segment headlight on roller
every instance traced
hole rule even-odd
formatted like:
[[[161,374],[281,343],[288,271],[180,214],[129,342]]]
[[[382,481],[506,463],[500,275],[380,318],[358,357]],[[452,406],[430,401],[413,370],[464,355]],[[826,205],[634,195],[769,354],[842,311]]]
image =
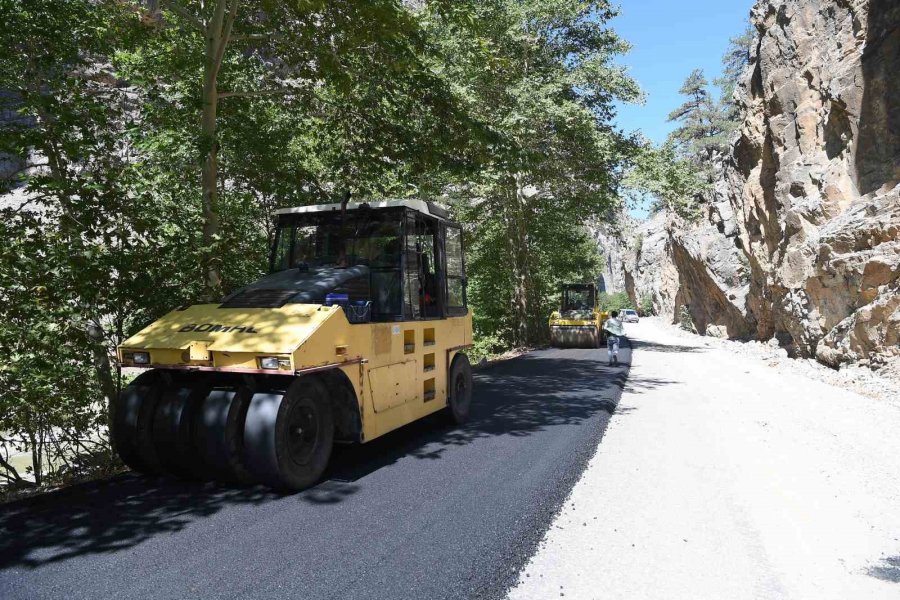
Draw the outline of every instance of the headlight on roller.
[[[260,357],[259,362],[260,368],[265,369],[277,370],[279,367],[279,359],[276,357]]]
[[[135,365],[150,365],[150,356],[148,352],[134,352],[132,359]]]

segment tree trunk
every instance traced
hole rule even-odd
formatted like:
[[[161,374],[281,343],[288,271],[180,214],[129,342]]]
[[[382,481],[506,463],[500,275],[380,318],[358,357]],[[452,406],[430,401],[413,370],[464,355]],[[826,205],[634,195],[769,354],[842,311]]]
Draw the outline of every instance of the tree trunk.
[[[117,387],[113,378],[110,363],[107,344],[104,338],[102,329],[91,321],[87,314],[82,313],[86,333],[91,342],[91,350],[92,358],[107,408],[108,417],[112,419],[113,402],[117,395]],[[65,236],[72,248],[83,249],[83,242],[80,231],[74,228],[68,199],[60,198],[62,216],[60,222],[60,230]],[[64,182],[67,176],[65,167],[61,158],[61,154],[55,144],[48,140],[43,144],[42,151],[48,159],[49,168],[54,179],[60,182]],[[41,113],[40,118],[46,123],[50,122],[50,117]]]
[[[524,346],[529,344],[531,340],[531,328],[529,323],[530,293],[530,286],[527,211],[526,200],[524,193],[524,179],[522,174],[516,174],[514,180],[515,192],[511,206],[510,216],[508,220],[510,227],[510,238],[512,246],[513,304],[513,310],[515,323],[514,340],[516,346]]]
[[[114,419],[115,401],[118,394],[118,385],[110,364],[109,349],[103,334],[103,330],[97,324],[88,324],[87,329],[88,335],[92,342],[91,347],[92,359],[107,409],[107,420],[110,433],[112,429],[112,424]]]
[[[201,137],[202,147],[206,153],[202,165],[202,240],[203,248],[202,267],[206,292],[206,301],[217,301],[221,295],[221,282],[220,265],[215,246],[219,232],[218,184],[218,166],[217,161],[218,145],[216,128],[218,99],[217,80],[223,47],[225,43],[223,28],[227,10],[227,0],[218,0],[213,16],[206,28],[207,46],[204,69],[202,98]]]
[[[42,457],[43,447],[43,443],[38,441],[38,435],[42,436],[42,430],[35,432],[29,428],[28,435],[31,441],[32,453],[32,468],[35,479],[35,485],[40,486],[43,481],[43,462]]]

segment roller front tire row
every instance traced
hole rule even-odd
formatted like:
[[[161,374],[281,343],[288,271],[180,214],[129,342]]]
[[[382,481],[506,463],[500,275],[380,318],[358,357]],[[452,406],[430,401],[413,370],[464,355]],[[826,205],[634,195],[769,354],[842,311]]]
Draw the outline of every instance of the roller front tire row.
[[[283,388],[259,385],[253,380],[219,374],[214,376],[168,371],[146,371],[121,392],[115,407],[111,433],[113,446],[125,464],[137,471],[149,474],[171,474],[188,478],[213,479],[232,484],[263,484],[286,491],[302,490],[316,483],[328,466],[335,435],[335,418],[327,388],[318,377],[295,378],[280,384]],[[469,362],[463,354],[455,358],[450,371],[450,390],[447,410],[453,421],[461,423],[467,420],[471,401],[472,377]]]

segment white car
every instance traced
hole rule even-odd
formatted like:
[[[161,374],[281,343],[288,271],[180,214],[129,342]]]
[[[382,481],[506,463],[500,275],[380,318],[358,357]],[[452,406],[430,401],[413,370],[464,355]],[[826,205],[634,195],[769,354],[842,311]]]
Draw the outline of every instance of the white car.
[[[624,322],[631,323],[639,323],[639,315],[635,310],[631,309],[626,309],[622,311],[622,318]]]

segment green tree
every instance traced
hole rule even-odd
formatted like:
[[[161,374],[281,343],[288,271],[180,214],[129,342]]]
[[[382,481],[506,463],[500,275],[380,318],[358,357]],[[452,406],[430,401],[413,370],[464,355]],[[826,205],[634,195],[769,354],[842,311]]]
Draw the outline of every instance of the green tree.
[[[713,81],[721,89],[723,108],[729,122],[733,124],[732,129],[736,127],[741,118],[739,105],[735,102],[734,97],[737,87],[751,61],[752,46],[755,40],[755,32],[752,26],[748,24],[745,29],[740,35],[730,38],[728,47],[722,59],[723,71],[721,76]]]
[[[606,293],[600,293],[598,299],[601,310],[608,311],[621,311],[624,309],[634,309],[635,306],[626,292],[617,292],[612,294]]]
[[[649,316],[653,315],[655,310],[652,295],[648,294],[644,294],[640,299],[640,308],[641,316]]]
[[[674,142],[670,141],[659,148],[648,142],[644,143],[625,179],[624,186],[630,194],[639,198],[651,197],[651,212],[667,209],[689,221],[696,221],[701,216],[697,199],[705,191],[709,189],[710,184],[706,175],[694,162],[681,156]]]
[[[452,96],[428,67],[428,50],[418,17],[396,0],[344,0],[305,2],[286,0],[212,0],[205,2],[162,0],[148,3],[143,19],[157,29],[141,47],[118,56],[123,75],[145,88],[151,101],[148,146],[193,148],[194,172],[199,172],[202,241],[201,260],[207,299],[218,299],[229,283],[223,280],[223,241],[230,235],[221,222],[223,192],[232,194],[231,202],[240,202],[242,194],[265,204],[290,199],[294,204],[352,191],[367,194],[395,191],[418,174],[457,165],[473,128],[453,106]],[[176,156],[184,152],[169,147]]]
[[[669,114],[668,121],[678,123],[678,127],[669,135],[669,141],[675,145],[683,156],[701,165],[708,165],[716,155],[726,151],[730,127],[727,115],[722,106],[714,100],[709,90],[709,84],[701,70],[697,69],[690,74],[678,92],[687,98],[685,102]]]
[[[668,116],[668,120],[678,125],[661,148],[645,143],[626,179],[626,187],[632,195],[642,200],[648,196],[652,198],[650,206],[651,212],[668,208],[689,221],[696,221],[700,216],[698,201],[704,191],[708,190],[715,176],[715,159],[727,152],[731,137],[738,127],[741,117],[740,108],[734,99],[735,90],[749,63],[754,34],[749,25],[745,32],[731,39],[723,61],[723,75],[714,82],[722,89],[722,97],[717,101],[713,96],[702,70],[694,70],[685,81],[679,91],[687,99]]]
[[[141,222],[162,217],[162,211],[151,212],[129,190],[130,168],[121,134],[127,118],[128,97],[108,68],[96,59],[112,54],[114,45],[136,35],[137,20],[117,2],[73,0],[16,2],[0,1],[0,47],[6,59],[0,65],[0,112],[7,116],[0,131],[0,152],[19,165],[2,180],[3,192],[14,192],[0,210],[0,363],[0,425],[5,445],[32,452],[34,480],[39,483],[45,471],[53,472],[77,459],[73,454],[103,452],[103,444],[91,434],[105,423],[105,408],[118,389],[108,354],[113,332],[121,326],[136,304],[146,306],[147,289],[136,272],[135,262],[147,258],[146,272],[160,265],[162,252],[144,249]],[[21,479],[7,464],[7,478]]]
[[[501,333],[512,345],[529,345],[546,337],[545,323],[558,279],[596,266],[595,258],[587,249],[587,235],[581,226],[587,219],[604,214],[616,201],[622,161],[633,152],[634,142],[618,133],[611,124],[614,100],[636,100],[638,88],[614,59],[629,48],[606,24],[616,13],[607,0],[581,1],[493,0],[460,5],[452,16],[434,20],[432,33],[447,60],[445,75],[467,104],[473,116],[496,134],[497,140],[469,178],[449,190],[462,218],[472,224],[469,233],[472,274],[472,294],[482,334]],[[579,278],[592,278],[597,274],[581,272]]]

